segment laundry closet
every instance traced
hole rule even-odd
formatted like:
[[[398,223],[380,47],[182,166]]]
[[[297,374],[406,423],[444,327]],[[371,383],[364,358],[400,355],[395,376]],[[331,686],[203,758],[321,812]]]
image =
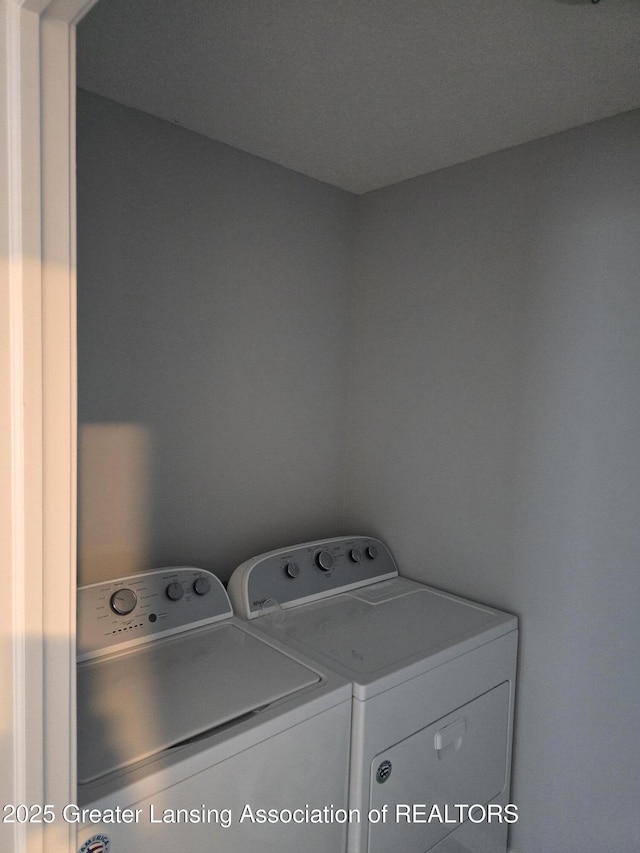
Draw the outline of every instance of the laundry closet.
[[[637,446],[640,306],[637,300],[640,113],[632,99],[611,107],[611,116],[530,142],[359,195],[319,181],[81,88],[78,92],[78,187],[79,583],[86,584],[162,565],[193,565],[228,579],[236,565],[253,555],[295,542],[358,533],[382,538],[408,577],[518,615],[522,629],[512,795],[521,812],[510,838],[514,853],[559,849],[569,853],[635,849],[640,750],[628,739],[639,697],[635,679],[638,650]],[[628,32],[633,35],[632,4],[603,3],[595,13],[629,16]],[[556,16],[578,13],[578,9],[551,6]],[[504,110],[494,117],[496,127],[511,116]],[[460,127],[473,138],[473,121]]]

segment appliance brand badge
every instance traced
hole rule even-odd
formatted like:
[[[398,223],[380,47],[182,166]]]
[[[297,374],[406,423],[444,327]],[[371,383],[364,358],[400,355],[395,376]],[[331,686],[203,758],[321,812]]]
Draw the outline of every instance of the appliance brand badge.
[[[110,840],[109,836],[102,834],[97,834],[86,840],[79,849],[78,853],[109,853],[110,847]]]

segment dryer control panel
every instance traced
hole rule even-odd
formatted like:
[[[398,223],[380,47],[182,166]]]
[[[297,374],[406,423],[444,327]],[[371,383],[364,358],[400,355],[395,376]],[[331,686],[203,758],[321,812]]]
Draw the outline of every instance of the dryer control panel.
[[[229,582],[228,589],[235,613],[247,619],[255,618],[275,608],[288,608],[331,596],[397,576],[398,570],[389,549],[379,540],[370,537],[350,536],[315,541],[262,554],[243,563],[235,570]]]
[[[233,613],[228,596],[220,580],[210,572],[192,567],[168,567],[131,576],[79,587],[77,599],[78,627],[77,639],[78,661],[83,660],[196,627],[229,618]]]

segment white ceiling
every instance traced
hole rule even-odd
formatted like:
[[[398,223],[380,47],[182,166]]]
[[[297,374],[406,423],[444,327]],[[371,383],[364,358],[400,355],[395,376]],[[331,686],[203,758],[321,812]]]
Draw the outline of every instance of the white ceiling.
[[[640,106],[640,0],[563,0],[171,0],[101,0],[78,27],[78,82],[82,87],[331,184],[360,193]]]

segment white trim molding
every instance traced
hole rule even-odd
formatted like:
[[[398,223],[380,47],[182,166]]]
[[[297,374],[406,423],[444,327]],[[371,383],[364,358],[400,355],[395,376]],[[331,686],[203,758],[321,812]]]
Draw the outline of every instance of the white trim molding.
[[[0,0],[0,198],[0,562],[0,580],[5,598],[11,601],[11,618],[0,620],[0,804],[52,805],[58,814],[61,806],[75,799],[75,606],[76,467],[75,210],[75,24],[96,0]],[[51,823],[0,823],[0,848],[8,853],[59,853],[75,850],[75,829],[58,820]]]

